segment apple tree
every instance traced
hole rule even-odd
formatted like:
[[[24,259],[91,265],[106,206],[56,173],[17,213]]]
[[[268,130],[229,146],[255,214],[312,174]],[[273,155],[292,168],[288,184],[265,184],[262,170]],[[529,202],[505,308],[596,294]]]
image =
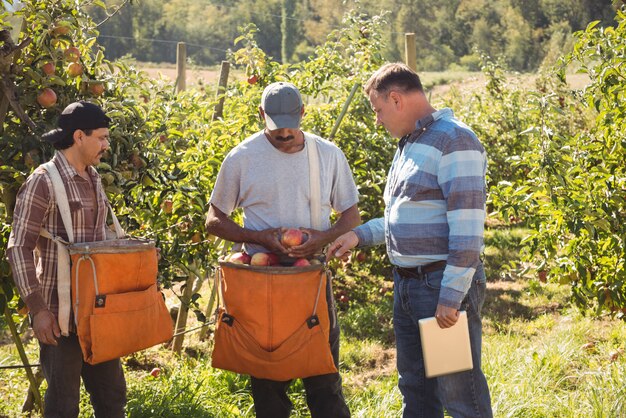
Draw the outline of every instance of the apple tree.
[[[535,124],[528,126],[525,132],[529,142],[526,151],[516,156],[513,163],[527,168],[528,179],[501,183],[493,190],[492,199],[504,212],[512,214],[522,211],[533,231],[526,241],[527,259],[532,261],[552,279],[571,286],[574,301],[582,308],[594,310],[597,315],[605,313],[626,319],[626,247],[624,241],[626,234],[626,168],[624,161],[626,154],[626,134],[623,127],[626,123],[626,76],[624,72],[626,61],[626,15],[623,8],[617,15],[617,27],[600,28],[595,21],[578,34],[573,52],[565,58],[559,76],[564,81],[566,65],[574,65],[589,76],[590,82],[585,89],[570,95],[571,104],[564,109],[559,94],[535,94]],[[564,112],[574,119],[568,123],[563,117]]]

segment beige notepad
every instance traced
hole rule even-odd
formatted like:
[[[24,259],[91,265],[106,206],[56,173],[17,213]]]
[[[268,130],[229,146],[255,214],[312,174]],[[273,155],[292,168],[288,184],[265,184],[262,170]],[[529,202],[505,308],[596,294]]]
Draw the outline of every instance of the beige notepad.
[[[433,377],[463,371],[469,370],[473,368],[468,328],[467,315],[465,311],[461,311],[457,323],[452,327],[443,329],[439,327],[434,317],[419,320],[419,327],[425,367],[426,377]]]

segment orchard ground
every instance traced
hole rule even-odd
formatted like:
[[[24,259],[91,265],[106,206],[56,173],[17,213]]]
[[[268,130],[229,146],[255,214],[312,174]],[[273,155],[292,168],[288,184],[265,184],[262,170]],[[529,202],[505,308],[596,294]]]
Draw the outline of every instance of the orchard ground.
[[[420,76],[432,99],[445,95],[452,89],[472,91],[484,87],[486,80],[483,72],[457,71],[447,71],[445,72],[419,72]],[[186,78],[188,88],[205,86],[209,85],[214,88],[220,72],[219,66],[210,67],[188,66]],[[138,62],[137,66],[154,78],[164,77],[174,83],[177,76],[177,70],[175,64],[166,64],[144,63]],[[568,85],[573,89],[583,89],[589,80],[587,74],[570,73],[566,77]],[[532,83],[537,76],[536,74],[509,74],[509,82],[524,84]],[[235,79],[244,80],[246,76],[242,70],[230,68],[229,80]]]
[[[586,317],[569,305],[569,287],[555,283],[542,283],[534,276],[521,274],[525,266],[519,265],[511,269],[505,265],[516,262],[521,239],[527,231],[520,228],[494,228],[487,231],[485,256],[488,278],[487,299],[484,308],[484,335],[483,368],[489,382],[496,417],[624,417],[626,409],[626,357],[624,353],[626,337],[626,323],[616,320]],[[210,368],[211,340],[199,341],[197,331],[186,335],[183,354],[177,357],[163,345],[123,358],[129,389],[129,417],[254,417],[248,377]],[[366,306],[341,302],[339,318],[343,329],[340,359],[346,397],[354,417],[400,417],[401,399],[398,390],[391,322],[392,291],[380,295],[377,301]],[[27,381],[23,369],[0,370],[0,417],[18,417],[27,389]],[[15,348],[7,334],[6,327],[0,327],[4,331],[0,343],[0,365],[20,364]],[[290,390],[296,417],[308,416],[301,381],[296,381]],[[30,361],[37,362],[37,345],[30,330],[23,334]],[[87,395],[83,390],[81,417],[92,416]],[[175,306],[180,289],[168,290],[167,306]],[[208,298],[209,286],[206,282],[201,289],[200,307],[205,308]],[[355,275],[367,275],[367,265],[339,267],[353,270]],[[188,328],[199,324],[191,314]],[[159,376],[153,377],[155,367],[159,369]]]

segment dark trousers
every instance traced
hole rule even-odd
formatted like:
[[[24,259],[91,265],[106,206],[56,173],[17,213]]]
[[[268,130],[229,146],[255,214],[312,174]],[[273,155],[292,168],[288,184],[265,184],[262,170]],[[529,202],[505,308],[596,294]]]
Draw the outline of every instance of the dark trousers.
[[[350,413],[342,392],[342,381],[339,373],[332,373],[302,379],[305,390],[307,403],[312,418],[350,418]],[[288,418],[293,406],[286,393],[291,381],[275,381],[251,377],[252,395],[257,418]],[[331,328],[329,334],[329,342],[335,366],[339,369],[339,344],[340,330],[337,322],[332,291],[329,283],[326,290],[326,294],[329,308],[329,316],[331,320]]]
[[[125,417],[126,391],[126,384],[120,360],[116,359],[95,365],[84,363],[78,338],[74,333],[69,336],[59,338],[57,346],[40,344],[40,361],[48,386],[44,399],[44,418],[67,418],[78,417],[80,398],[80,380],[82,376],[85,387],[90,396],[96,418],[112,418]]]

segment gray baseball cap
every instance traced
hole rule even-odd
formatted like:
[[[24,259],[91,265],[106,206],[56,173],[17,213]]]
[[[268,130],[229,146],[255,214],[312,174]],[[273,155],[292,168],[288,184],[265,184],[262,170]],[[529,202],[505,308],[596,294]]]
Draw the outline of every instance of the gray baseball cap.
[[[300,127],[301,115],[303,103],[300,93],[296,87],[292,84],[287,82],[277,82],[271,84],[266,87],[262,95],[261,102],[261,106],[265,114],[265,119],[266,125],[269,130],[273,130],[287,128],[296,129]]]

